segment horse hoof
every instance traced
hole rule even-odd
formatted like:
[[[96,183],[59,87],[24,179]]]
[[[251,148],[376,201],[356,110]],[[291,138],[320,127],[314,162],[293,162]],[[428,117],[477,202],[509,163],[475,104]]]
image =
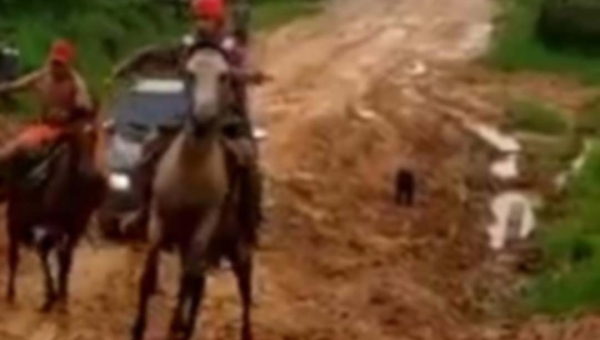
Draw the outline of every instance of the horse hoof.
[[[46,303],[39,308],[39,312],[43,314],[46,314],[52,311],[52,304],[48,303]]]
[[[136,324],[133,328],[132,331],[132,335],[131,339],[134,340],[142,340],[143,338],[143,332],[144,334],[143,327],[140,325]]]
[[[52,299],[47,301],[39,308],[39,312],[45,314],[51,312],[54,306],[55,301],[56,300]]]
[[[59,300],[61,301],[57,301],[56,306],[55,308],[58,313],[64,315],[68,315],[69,313],[68,308],[68,304],[66,300]]]

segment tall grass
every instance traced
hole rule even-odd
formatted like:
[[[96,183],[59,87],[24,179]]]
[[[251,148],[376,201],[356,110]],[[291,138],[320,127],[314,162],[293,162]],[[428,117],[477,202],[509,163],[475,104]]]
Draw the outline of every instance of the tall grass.
[[[572,75],[587,83],[595,84],[600,83],[600,60],[590,55],[586,55],[574,49],[553,49],[544,44],[536,34],[536,28],[543,0],[502,0],[503,14],[500,18],[495,37],[489,55],[489,60],[492,65],[507,71],[513,71],[527,69],[551,72],[557,72]]]

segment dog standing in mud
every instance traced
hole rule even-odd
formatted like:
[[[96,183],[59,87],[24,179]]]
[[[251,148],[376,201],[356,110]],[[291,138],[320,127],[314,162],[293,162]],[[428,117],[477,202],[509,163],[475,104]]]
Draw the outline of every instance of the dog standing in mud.
[[[415,201],[416,181],[415,177],[414,172],[408,169],[404,168],[400,168],[396,173],[395,178],[395,184],[394,188],[395,194],[395,200],[396,204],[403,206],[413,206]]]

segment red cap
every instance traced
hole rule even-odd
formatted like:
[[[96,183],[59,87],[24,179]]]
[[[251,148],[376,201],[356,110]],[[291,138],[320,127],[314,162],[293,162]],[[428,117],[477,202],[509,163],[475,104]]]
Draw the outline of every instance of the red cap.
[[[225,5],[224,0],[193,0],[191,5],[193,14],[197,17],[201,17],[210,19],[218,21],[223,21],[225,18]]]
[[[73,44],[66,40],[59,40],[54,42],[51,48],[50,55],[50,60],[60,62],[66,64],[72,63],[75,58],[75,48]]]

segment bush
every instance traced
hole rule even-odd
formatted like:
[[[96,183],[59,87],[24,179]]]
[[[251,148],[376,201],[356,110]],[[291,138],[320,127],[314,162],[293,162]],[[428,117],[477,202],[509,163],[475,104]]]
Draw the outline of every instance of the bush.
[[[593,0],[544,0],[542,6],[537,28],[539,36],[546,42],[555,46],[568,46],[577,47],[588,51],[598,50],[597,43],[600,38],[600,2]]]
[[[600,83],[600,62],[591,55],[584,53],[578,48],[568,48],[556,49],[544,42],[540,37],[538,31],[540,23],[551,19],[540,19],[540,13],[542,12],[543,0],[506,0],[502,2],[503,10],[489,54],[489,63],[505,71],[512,71],[525,69],[572,74],[584,81],[590,83]],[[560,2],[565,3],[573,2],[574,0]],[[556,26],[557,31],[563,27]],[[594,3],[596,0],[587,0]]]

